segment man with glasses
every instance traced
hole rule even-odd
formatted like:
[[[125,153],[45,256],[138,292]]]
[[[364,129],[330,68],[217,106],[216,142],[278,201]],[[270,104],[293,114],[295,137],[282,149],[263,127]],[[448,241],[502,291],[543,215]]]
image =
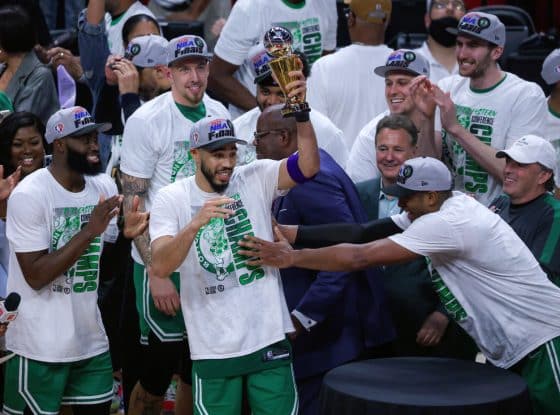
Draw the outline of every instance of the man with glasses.
[[[248,145],[238,147],[238,165],[243,165],[255,160],[256,154],[254,145],[252,145],[258,117],[264,109],[276,104],[284,104],[286,99],[280,87],[272,77],[271,70],[268,63],[271,59],[263,46],[260,44],[253,47],[249,53],[249,61],[256,86],[256,98],[257,106],[234,120],[234,124],[237,136],[246,141]],[[312,107],[310,114],[310,119],[315,130],[319,147],[328,152],[341,167],[345,168],[348,156],[348,152],[343,133],[331,120]],[[307,78],[309,71],[306,58],[300,54],[302,62],[301,79]]]
[[[447,29],[457,27],[459,21],[467,11],[463,0],[427,0],[427,11],[424,17],[425,26],[428,33],[428,38],[417,51],[423,54],[428,60],[430,64],[430,78],[433,82],[437,82],[441,79],[450,75],[458,73],[458,66],[455,51],[456,35],[448,32]]]
[[[107,264],[108,258],[101,258],[105,242],[115,243],[118,233],[116,221],[122,197],[117,194],[117,187],[108,175],[102,174],[97,134],[110,128],[110,124],[96,124],[90,114],[82,106],[58,110],[47,122],[45,140],[53,146],[53,160],[49,167],[37,170],[16,186],[8,200],[7,232],[10,248],[8,291],[20,293],[21,299],[18,318],[11,324],[7,336],[7,347],[16,353],[16,357],[6,363],[4,414],[59,413],[60,405],[72,405],[74,414],[108,414],[113,394],[112,368],[108,342],[97,303],[99,285],[106,267],[100,268],[100,264]]]
[[[382,285],[380,271],[373,269],[361,272],[318,272],[295,268],[280,271],[287,303],[296,332],[292,337],[294,350],[294,371],[300,403],[299,415],[319,415],[319,393],[323,378],[327,371],[344,363],[356,359],[371,348],[391,341],[394,336]],[[280,224],[301,225],[318,225],[336,222],[359,223],[367,220],[357,192],[351,180],[327,152],[320,149],[320,170],[314,178],[291,189],[289,193],[276,199],[273,205],[273,216]],[[254,141],[258,159],[282,160],[294,154],[298,147],[296,125],[293,119],[286,119],[281,116],[279,106],[273,106],[263,112],[259,117]]]
[[[497,63],[503,52],[506,38],[505,26],[495,15],[479,12],[469,12],[460,20],[457,31],[456,55],[459,66],[459,74],[444,79],[429,90],[438,105],[441,116],[436,118],[436,131],[441,130],[441,137],[437,134],[436,149],[442,148],[444,161],[450,166],[455,176],[455,188],[470,194],[486,206],[501,193],[504,165],[503,159],[495,159],[496,152],[510,146],[519,138],[528,134],[540,134],[543,130],[546,111],[546,101],[542,90],[537,84],[526,81],[511,73],[503,71]],[[441,127],[437,126],[441,120]]]

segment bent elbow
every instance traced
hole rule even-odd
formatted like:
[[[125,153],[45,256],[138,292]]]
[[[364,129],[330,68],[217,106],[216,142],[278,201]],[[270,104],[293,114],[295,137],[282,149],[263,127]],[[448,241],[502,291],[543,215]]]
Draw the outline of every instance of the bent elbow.
[[[45,282],[43,279],[36,276],[31,275],[27,274],[24,274],[24,278],[27,283],[33,290],[38,291],[40,290],[47,285],[48,282]]]

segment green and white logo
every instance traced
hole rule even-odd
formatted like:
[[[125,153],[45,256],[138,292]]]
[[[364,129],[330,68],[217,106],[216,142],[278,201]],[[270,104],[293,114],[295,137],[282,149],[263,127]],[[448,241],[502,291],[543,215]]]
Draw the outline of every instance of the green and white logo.
[[[490,22],[488,18],[484,17],[481,17],[478,22],[478,26],[482,29],[484,29],[490,26]]]
[[[207,225],[201,228],[195,237],[195,246],[199,264],[207,271],[215,276],[218,281],[224,281],[227,277],[232,276],[236,279],[228,279],[227,283],[222,283],[226,287],[248,285],[265,276],[264,268],[247,264],[248,258],[239,254],[241,246],[237,243],[247,235],[254,235],[253,227],[239,194],[236,193],[230,196],[235,201],[225,206],[235,213],[226,219],[213,218]]]
[[[411,52],[406,52],[404,55],[404,59],[408,62],[413,62],[416,58],[416,57],[415,53]]]
[[[195,243],[198,259],[201,266],[209,272],[216,275],[217,281],[222,281],[230,274],[234,271],[234,264],[229,250],[229,246],[225,231],[224,220],[220,218],[212,218],[209,223],[200,229],[195,238]]]
[[[194,160],[191,155],[190,150],[190,142],[187,140],[183,140],[174,142],[173,158],[172,173],[171,171],[170,183],[174,182],[178,179],[191,176],[195,174],[196,169],[196,165]]]
[[[90,244],[75,263],[64,273],[64,284],[58,279],[53,282],[52,291],[68,294],[72,291],[76,293],[96,291],[98,286],[98,277],[99,263],[101,252],[101,239],[98,235]],[[86,207],[54,208],[54,228],[51,239],[51,252],[60,249],[70,241],[81,229],[88,222],[94,206],[84,206]]]

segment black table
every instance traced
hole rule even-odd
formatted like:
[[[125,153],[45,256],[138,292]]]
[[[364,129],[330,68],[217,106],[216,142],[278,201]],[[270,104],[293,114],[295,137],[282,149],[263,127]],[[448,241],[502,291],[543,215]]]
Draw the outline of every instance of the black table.
[[[525,381],[518,375],[509,371],[473,362],[452,359],[407,357],[403,358],[375,359],[347,364],[329,371],[324,379],[320,397],[321,414],[330,415],[359,415],[368,414],[391,415],[529,415],[531,411],[529,397]]]

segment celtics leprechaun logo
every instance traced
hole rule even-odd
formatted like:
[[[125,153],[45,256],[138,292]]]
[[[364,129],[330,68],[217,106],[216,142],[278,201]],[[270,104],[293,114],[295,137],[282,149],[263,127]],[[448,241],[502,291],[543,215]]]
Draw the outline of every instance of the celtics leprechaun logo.
[[[234,264],[231,257],[227,236],[226,237],[224,222],[222,218],[212,218],[209,223],[200,229],[195,238],[195,243],[198,259],[201,266],[209,272],[216,275],[217,281],[222,281],[230,274],[234,271]]]

